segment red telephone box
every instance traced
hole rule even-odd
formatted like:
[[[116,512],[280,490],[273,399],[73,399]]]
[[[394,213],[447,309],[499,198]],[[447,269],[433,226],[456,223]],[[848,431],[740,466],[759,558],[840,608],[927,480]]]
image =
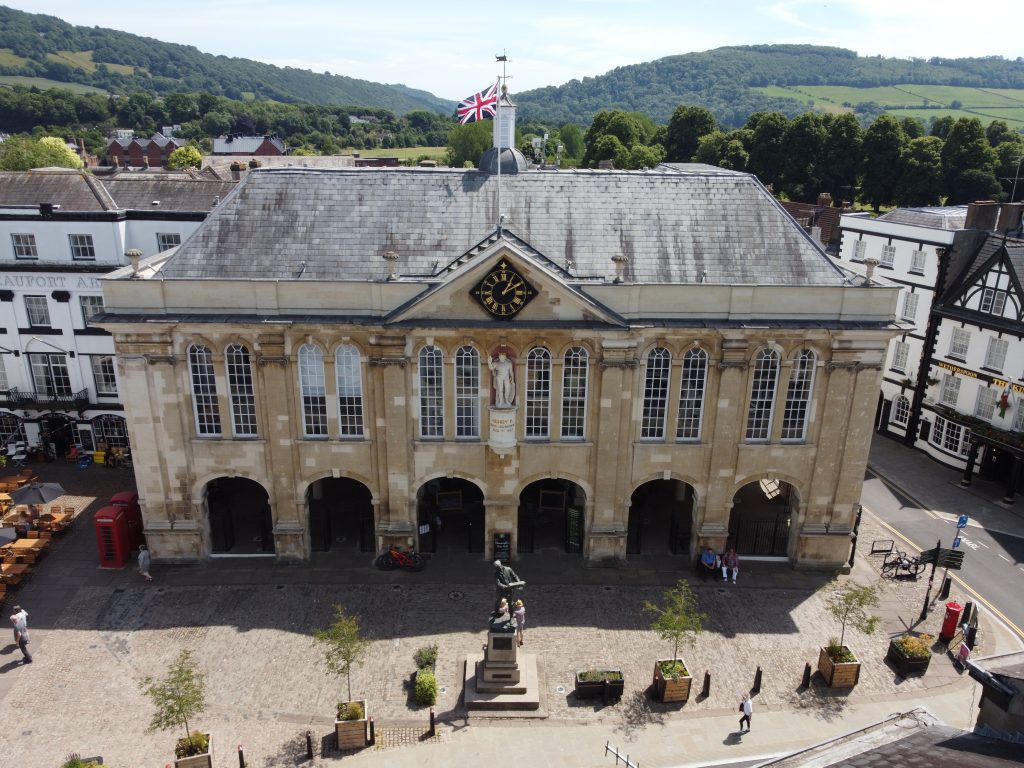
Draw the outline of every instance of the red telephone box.
[[[94,519],[100,563],[100,567],[121,568],[127,563],[142,540],[142,529],[141,516],[137,512],[137,505],[134,513],[128,506],[107,506],[96,512]]]

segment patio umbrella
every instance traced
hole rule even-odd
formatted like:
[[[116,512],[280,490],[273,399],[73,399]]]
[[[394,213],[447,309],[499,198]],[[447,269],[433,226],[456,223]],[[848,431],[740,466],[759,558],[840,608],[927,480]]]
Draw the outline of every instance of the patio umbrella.
[[[47,504],[66,493],[62,486],[58,483],[31,483],[9,493],[12,503],[17,505],[34,504]]]

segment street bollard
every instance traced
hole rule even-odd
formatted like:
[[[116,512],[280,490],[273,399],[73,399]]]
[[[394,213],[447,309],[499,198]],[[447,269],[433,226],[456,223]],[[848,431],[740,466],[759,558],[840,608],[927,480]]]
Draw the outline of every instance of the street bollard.
[[[245,768],[245,761],[243,749],[242,744],[238,744],[238,756],[239,768]]]
[[[371,716],[369,719],[369,742],[368,742],[371,746],[375,744],[375,725],[374,720]]]
[[[701,695],[704,699],[710,696],[711,678],[710,674],[707,670],[705,673]]]
[[[812,671],[812,665],[810,662],[806,662],[804,670],[801,685],[801,687],[805,689],[810,687],[811,683]]]
[[[944,600],[948,598],[951,590],[952,577],[946,576],[943,580],[942,586],[939,593],[938,598],[940,600]]]
[[[975,609],[974,602],[968,601],[965,606],[961,619],[961,623],[971,624]]]
[[[752,693],[758,693],[761,691],[762,679],[762,668],[758,665],[755,675],[753,688],[751,689]]]
[[[305,731],[306,747],[306,760],[313,760],[314,756],[313,749],[312,735],[310,730]]]
[[[435,719],[435,713],[433,708],[430,708],[429,715],[429,735],[433,738],[436,734]]]

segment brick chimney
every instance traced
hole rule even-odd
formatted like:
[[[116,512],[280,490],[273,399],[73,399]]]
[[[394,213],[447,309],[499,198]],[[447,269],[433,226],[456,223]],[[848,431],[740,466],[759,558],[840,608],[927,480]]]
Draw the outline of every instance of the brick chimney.
[[[990,200],[978,201],[968,204],[967,215],[966,213],[964,229],[992,230],[996,227],[997,219],[999,212],[999,208],[998,204]]]
[[[826,192],[822,192],[818,194],[817,203],[817,207],[831,207],[833,202],[830,193]]]
[[[1000,209],[996,229],[1003,232],[1007,232],[1016,230],[1021,227],[1022,215],[1024,212],[1024,203],[1004,203]]]

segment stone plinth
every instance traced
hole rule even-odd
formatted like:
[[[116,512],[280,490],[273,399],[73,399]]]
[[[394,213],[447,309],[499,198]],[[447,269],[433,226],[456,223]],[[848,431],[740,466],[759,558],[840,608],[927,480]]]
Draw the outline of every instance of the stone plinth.
[[[490,620],[487,643],[482,654],[471,654],[466,659],[464,686],[464,698],[467,709],[499,711],[504,710],[539,710],[539,694],[536,657],[530,654],[519,654],[515,633],[515,625],[511,618],[507,614]]]
[[[512,406],[506,407],[500,407],[490,406],[489,411],[489,444],[493,451],[502,455],[511,452],[517,444],[515,432],[516,418],[516,407]]]

